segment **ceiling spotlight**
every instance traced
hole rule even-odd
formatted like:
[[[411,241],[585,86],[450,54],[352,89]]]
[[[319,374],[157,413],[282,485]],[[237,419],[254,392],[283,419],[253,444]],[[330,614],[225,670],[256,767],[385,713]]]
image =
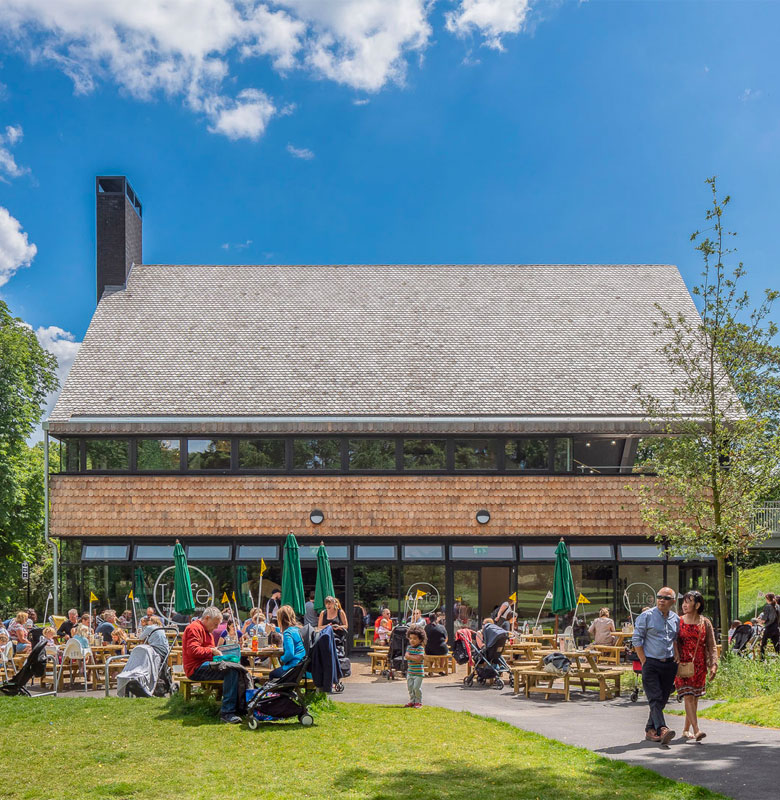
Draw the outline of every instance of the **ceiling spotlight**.
[[[591,446],[591,444],[589,441],[585,443],[586,448]]]
[[[612,440],[611,443],[612,446],[616,445],[616,440]]]

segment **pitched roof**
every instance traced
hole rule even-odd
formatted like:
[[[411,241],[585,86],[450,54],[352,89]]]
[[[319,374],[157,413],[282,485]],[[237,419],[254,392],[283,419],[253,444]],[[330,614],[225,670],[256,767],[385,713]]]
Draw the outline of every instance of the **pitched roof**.
[[[133,267],[126,288],[102,297],[50,420],[54,423],[100,418],[173,417],[479,417],[537,419],[547,417],[642,417],[633,386],[639,381],[659,398],[671,398],[672,380],[653,333],[653,322],[660,319],[656,303],[672,313],[698,314],[677,268],[669,265],[497,265],[261,266],[142,265]]]

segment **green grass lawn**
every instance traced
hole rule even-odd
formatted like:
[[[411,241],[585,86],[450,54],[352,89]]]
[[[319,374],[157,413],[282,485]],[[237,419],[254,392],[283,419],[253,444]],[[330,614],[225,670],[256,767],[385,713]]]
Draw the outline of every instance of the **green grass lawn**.
[[[780,728],[780,692],[773,695],[729,701],[717,704],[705,710],[699,712],[699,716],[709,718],[760,726]]]
[[[774,563],[739,571],[739,615],[742,620],[750,619],[754,616],[759,590],[763,593],[769,591],[780,594],[780,563]],[[763,608],[764,602],[762,597],[758,603],[758,613]]]
[[[463,712],[434,708],[416,710],[381,706],[330,704],[314,710],[315,726],[304,730],[297,722],[268,724],[257,731],[217,723],[215,707],[201,702],[184,706],[183,701],[61,698],[0,698],[0,756],[10,770],[2,784],[4,800],[62,798],[141,800],[249,798],[299,800],[306,798],[364,798],[390,800],[406,797],[430,800],[489,798],[577,800],[640,797],[644,800],[681,800],[722,797],[702,788],[674,782],[657,774]],[[42,769],[18,771],[19,764],[47,765]]]

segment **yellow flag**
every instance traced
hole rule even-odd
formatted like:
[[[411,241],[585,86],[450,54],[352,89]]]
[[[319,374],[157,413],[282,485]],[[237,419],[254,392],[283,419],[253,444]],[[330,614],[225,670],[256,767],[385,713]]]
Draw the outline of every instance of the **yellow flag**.
[[[428,593],[420,589],[418,589],[416,595],[416,599],[419,599],[427,595]]]
[[[236,598],[235,591],[233,591],[232,594],[232,599],[235,603],[236,602]]]
[[[513,603],[515,603],[517,598],[517,593],[515,592],[509,596],[508,600]]]
[[[260,576],[262,577],[267,568],[266,563],[265,565],[264,559],[261,558],[260,572]]]
[[[95,602],[99,602],[99,598],[92,592],[90,592],[90,597],[89,601],[90,603]]]
[[[133,592],[132,590],[129,592],[128,599],[133,600],[134,598]]]
[[[577,602],[579,604],[590,604],[591,600],[590,602],[582,593],[580,593]]]
[[[226,592],[224,592],[222,597],[221,601],[223,604],[228,602],[228,596]]]

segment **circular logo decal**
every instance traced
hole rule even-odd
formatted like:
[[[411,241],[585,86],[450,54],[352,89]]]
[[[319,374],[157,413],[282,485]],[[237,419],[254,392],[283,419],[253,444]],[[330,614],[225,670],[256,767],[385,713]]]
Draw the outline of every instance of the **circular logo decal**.
[[[154,608],[166,624],[183,624],[174,622],[172,618],[174,611],[174,566],[169,566],[162,570],[158,576],[154,586],[153,595]],[[208,575],[199,568],[189,565],[192,591],[196,606],[204,607],[213,604],[215,595],[213,584]]]

